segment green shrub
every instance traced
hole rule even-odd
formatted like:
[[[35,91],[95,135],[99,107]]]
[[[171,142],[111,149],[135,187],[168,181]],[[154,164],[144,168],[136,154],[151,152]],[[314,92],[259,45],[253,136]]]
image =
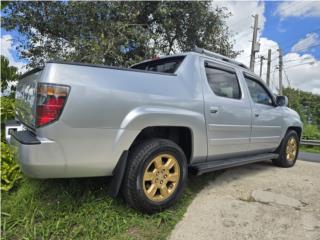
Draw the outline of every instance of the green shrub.
[[[308,124],[310,125],[305,125],[303,131],[303,139],[307,139],[320,140],[320,129],[315,125]]]
[[[14,119],[15,113],[15,102],[13,98],[5,97],[1,97],[1,191],[8,191],[13,188],[21,177],[21,173],[18,165],[16,160],[14,156],[14,152],[5,142],[4,122],[7,120]]]
[[[15,115],[15,99],[13,98],[5,97],[1,97],[1,122],[3,123],[5,120],[14,119]]]
[[[15,115],[15,101],[13,98],[5,97],[1,97],[1,141],[5,141],[5,139],[4,124],[6,120],[14,119]]]
[[[21,177],[21,174],[19,166],[14,156],[14,152],[8,145],[1,141],[1,191],[8,191],[13,188]]]

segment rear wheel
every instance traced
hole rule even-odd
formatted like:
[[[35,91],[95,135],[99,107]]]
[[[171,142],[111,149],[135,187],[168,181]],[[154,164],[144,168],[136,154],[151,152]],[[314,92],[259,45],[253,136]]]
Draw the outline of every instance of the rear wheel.
[[[184,187],[187,176],[187,166],[185,154],[179,146],[170,140],[162,139],[152,139],[146,141],[135,147],[129,157],[125,176],[122,188],[123,195],[129,205],[143,212],[152,213],[168,208],[180,197]]]
[[[288,131],[281,144],[279,151],[279,155],[278,159],[274,159],[273,162],[275,165],[286,168],[294,166],[295,163],[298,155],[299,149],[299,139],[298,135],[295,131],[291,130],[289,131]]]

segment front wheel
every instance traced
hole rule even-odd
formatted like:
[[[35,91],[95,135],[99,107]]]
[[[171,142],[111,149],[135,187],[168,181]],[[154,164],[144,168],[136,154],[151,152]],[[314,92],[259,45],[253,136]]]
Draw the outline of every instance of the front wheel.
[[[151,139],[143,142],[139,145],[135,147],[129,156],[125,176],[122,187],[122,191],[125,199],[130,206],[141,211],[148,213],[152,213],[160,211],[169,207],[181,196],[187,177],[187,163],[185,155],[182,149],[172,141],[164,139]]]
[[[298,135],[296,131],[292,130],[288,131],[283,140],[280,147],[279,151],[279,155],[278,159],[274,159],[273,162],[275,165],[286,168],[294,166],[295,163],[298,156],[299,148],[299,139]]]

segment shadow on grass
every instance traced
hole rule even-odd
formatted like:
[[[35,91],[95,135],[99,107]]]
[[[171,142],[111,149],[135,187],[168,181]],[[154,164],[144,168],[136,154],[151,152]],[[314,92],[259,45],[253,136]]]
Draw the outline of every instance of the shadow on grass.
[[[38,186],[39,190],[42,194],[38,195],[40,201],[47,201],[51,198],[58,198],[60,194],[64,197],[68,196],[69,198],[73,199],[74,202],[78,202],[85,199],[89,197],[93,199],[101,199],[101,197],[108,198],[118,202],[122,205],[126,205],[120,192],[117,198],[113,198],[109,197],[108,192],[111,183],[112,177],[94,177],[90,178],[82,178],[60,179],[51,179],[43,180],[27,179],[27,181]],[[216,177],[223,173],[226,170],[223,170],[205,174],[200,176],[190,175],[189,176],[187,181],[185,194],[189,195],[198,193],[209,181],[213,181]]]
[[[151,215],[143,214],[128,207],[121,197],[114,199],[108,196],[108,188],[112,178],[87,178],[65,179],[36,180],[24,178],[20,187],[11,193],[7,194],[3,194],[2,205],[2,211],[3,223],[1,227],[3,239],[20,239],[24,238],[35,239],[166,239],[177,222],[181,219],[187,208],[198,192],[210,182],[214,181],[217,176],[221,175],[224,171],[218,171],[200,176],[190,176],[183,194],[180,200],[174,206],[167,210],[156,214]],[[252,169],[242,174],[252,174],[257,171],[262,170],[267,165],[263,164],[250,166]]]
[[[151,215],[143,214],[127,206],[124,200],[120,197],[114,199],[108,196],[108,188],[112,178],[86,178],[64,179],[36,180],[24,177],[20,186],[13,192],[3,194],[2,205],[2,211],[3,223],[1,227],[3,239],[20,239],[24,238],[31,239],[166,239],[169,234],[176,224],[182,217],[191,201],[202,188],[204,187],[208,180],[213,180],[218,173],[217,172],[198,177],[191,176],[188,181],[184,192],[180,200],[172,207],[165,211]]]
[[[118,198],[112,198],[108,196],[108,191],[112,178],[110,177],[95,177],[93,178],[81,178],[59,179],[48,179],[44,180],[28,179],[23,179],[26,184],[31,186],[34,196],[37,196],[37,200],[48,203],[48,202],[68,199],[68,200],[73,202],[73,207],[79,206],[87,200],[94,201],[106,200],[110,201],[110,204],[114,204],[118,206],[127,207],[127,206],[120,192]],[[193,196],[203,189],[209,181],[213,181],[220,175],[227,170],[220,170],[214,172],[201,175],[202,176],[189,175],[183,197]],[[248,175],[254,174],[258,171],[263,171],[264,168],[269,167],[274,167],[269,161],[243,166],[236,167],[232,169],[239,169],[240,175],[236,177],[241,179],[241,175]]]

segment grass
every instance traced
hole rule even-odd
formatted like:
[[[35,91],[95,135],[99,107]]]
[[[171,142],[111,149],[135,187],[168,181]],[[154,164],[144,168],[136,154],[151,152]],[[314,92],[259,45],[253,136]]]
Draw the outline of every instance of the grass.
[[[198,177],[190,177],[182,197],[173,207],[163,212],[152,215],[143,214],[128,207],[121,198],[113,199],[107,195],[108,179],[104,178],[45,180],[35,180],[24,178],[18,189],[8,193],[2,193],[1,230],[1,234],[3,239],[78,239],[166,239],[176,224],[182,217],[191,201],[207,182],[215,177],[217,173],[213,173]]]
[[[320,153],[320,146],[308,146],[302,145],[299,147],[299,151],[303,152],[316,153]]]

